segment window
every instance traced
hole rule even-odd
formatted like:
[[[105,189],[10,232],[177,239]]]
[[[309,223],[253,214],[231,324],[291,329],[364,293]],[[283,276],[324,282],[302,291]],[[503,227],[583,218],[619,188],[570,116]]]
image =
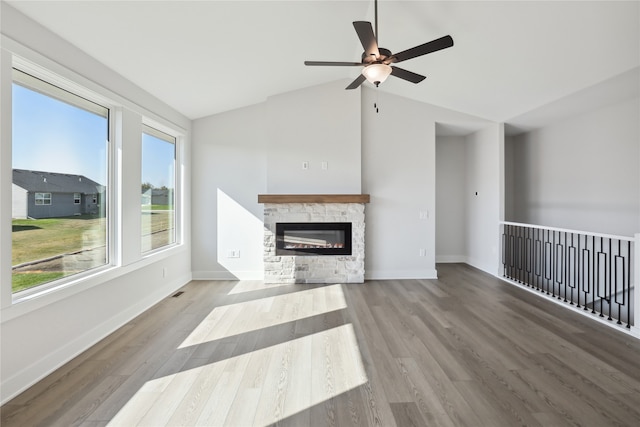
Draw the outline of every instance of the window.
[[[176,178],[175,173],[176,151],[176,138],[149,126],[143,126],[142,143],[142,170],[141,203],[142,251],[146,252],[176,243],[175,223],[176,219],[175,210],[175,198]]]
[[[14,293],[27,290],[72,275],[108,264],[108,218],[106,206],[109,178],[109,109],[90,100],[85,89],[78,87],[81,96],[14,68],[12,88],[12,166],[13,170],[12,271],[12,289]],[[84,206],[80,203],[82,194],[96,194],[96,204]],[[65,82],[65,88],[73,86]],[[34,203],[27,202],[33,196]]]
[[[40,193],[36,192],[35,195],[35,204],[38,205],[51,205],[51,193]]]

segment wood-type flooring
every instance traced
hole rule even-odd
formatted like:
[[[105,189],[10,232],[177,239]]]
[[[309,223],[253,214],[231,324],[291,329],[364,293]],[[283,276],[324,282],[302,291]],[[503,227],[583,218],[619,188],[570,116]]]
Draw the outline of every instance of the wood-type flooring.
[[[2,427],[24,426],[369,426],[640,426],[640,341],[572,312],[464,264],[440,264],[438,280],[393,280],[341,285],[268,285],[258,281],[193,281],[181,289],[182,294],[164,300],[0,408]]]

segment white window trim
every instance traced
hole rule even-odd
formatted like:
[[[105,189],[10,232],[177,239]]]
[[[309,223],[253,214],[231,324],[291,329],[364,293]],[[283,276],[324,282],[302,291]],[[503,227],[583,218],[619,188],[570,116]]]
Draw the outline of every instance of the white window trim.
[[[0,298],[3,313],[2,322],[9,321],[107,282],[169,257],[190,250],[184,244],[184,232],[186,225],[184,219],[184,200],[183,187],[186,181],[184,174],[184,144],[188,137],[187,129],[173,120],[169,120],[105,86],[76,72],[4,34],[0,34],[2,49],[0,53],[1,79],[2,92],[11,91],[11,68],[17,68],[79,95],[85,96],[110,109],[110,128],[111,142],[109,170],[109,203],[107,207],[111,219],[109,232],[110,246],[108,250],[111,264],[71,276],[63,283],[51,282],[50,286],[45,285],[13,295],[10,284],[11,256],[11,241],[5,238],[0,242],[3,250],[0,259],[0,270],[9,276],[2,275]],[[177,209],[176,216],[176,244],[170,247],[166,246],[156,251],[146,253],[123,264],[122,239],[117,237],[122,236],[122,186],[121,177],[122,163],[121,154],[123,146],[121,116],[124,108],[142,116],[145,123],[176,136],[176,181],[175,200]],[[1,133],[4,140],[11,141],[8,123],[11,123],[10,97],[2,97],[3,106]],[[11,170],[11,144],[2,144],[0,157],[2,170]],[[10,202],[3,207],[0,217],[11,218]]]
[[[48,192],[35,192],[34,196],[35,200],[35,205],[38,206],[45,206],[52,205],[52,193]],[[40,201],[43,203],[38,203],[38,201]]]
[[[107,155],[108,185],[104,200],[107,205],[107,216],[106,245],[107,263],[103,265],[14,293],[11,289],[11,283],[9,283],[9,289],[12,305],[38,297],[69,286],[77,284],[89,277],[93,277],[111,269],[116,266],[113,250],[113,242],[116,237],[112,226],[114,211],[111,206],[115,193],[112,183],[118,180],[110,175],[116,172],[112,166],[116,152],[113,142],[114,129],[113,110],[118,107],[114,102],[105,97],[86,88],[80,83],[75,83],[71,80],[14,55],[12,62],[12,68],[20,73],[12,72],[11,82],[19,84],[31,90],[35,90],[47,96],[55,98],[100,115],[100,109],[94,111],[90,108],[86,108],[85,103],[78,104],[67,100],[63,91],[67,92],[87,101],[87,106],[95,105],[106,109],[106,117],[108,121],[109,142]],[[52,205],[53,197],[51,193],[39,193],[50,195],[50,203],[36,206],[45,206]],[[54,86],[53,92],[47,89],[47,85]],[[43,87],[30,87],[31,82]],[[13,79],[17,74],[19,82]]]
[[[147,117],[143,117],[141,137],[143,133],[147,133],[165,141],[174,143],[175,147],[174,171],[175,177],[173,200],[174,202],[174,242],[145,252],[141,252],[142,258],[147,258],[158,253],[177,246],[181,246],[184,244],[183,237],[183,233],[184,225],[182,220],[184,207],[183,208],[182,189],[183,183],[181,178],[182,152],[183,147],[184,133],[180,133],[178,129],[172,127]],[[173,141],[167,141],[166,136],[172,137]],[[158,134],[158,131],[165,135]]]

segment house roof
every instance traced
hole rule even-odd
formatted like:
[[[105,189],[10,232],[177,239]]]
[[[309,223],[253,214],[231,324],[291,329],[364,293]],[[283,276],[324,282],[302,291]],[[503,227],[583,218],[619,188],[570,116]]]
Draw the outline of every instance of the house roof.
[[[61,173],[37,171],[18,169],[13,169],[13,183],[18,186],[30,192],[70,193],[94,194],[103,191],[104,187],[92,180],[82,175],[66,174]]]
[[[304,67],[304,60],[333,61],[358,61],[363,49],[352,25],[353,21],[374,21],[373,0],[331,1],[155,1],[133,2],[98,1],[84,2],[6,0],[10,5],[190,118],[194,119],[262,102],[273,95],[343,79],[346,85],[359,75],[360,67]],[[448,34],[454,38],[455,47],[403,62],[401,67],[428,77],[418,85],[390,77],[378,90],[498,122],[509,122],[535,109],[640,67],[640,1],[446,1],[386,0],[379,2],[379,44],[395,53]],[[25,21],[15,14],[4,23],[5,32]],[[585,99],[579,97],[573,105],[579,108]]]

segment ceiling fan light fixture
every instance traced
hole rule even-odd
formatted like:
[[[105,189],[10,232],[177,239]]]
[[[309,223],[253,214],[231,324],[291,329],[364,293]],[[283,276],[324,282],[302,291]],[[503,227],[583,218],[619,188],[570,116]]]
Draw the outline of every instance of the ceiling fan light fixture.
[[[392,71],[392,67],[388,65],[382,63],[378,63],[369,65],[363,68],[362,73],[368,81],[376,86],[385,81]]]

